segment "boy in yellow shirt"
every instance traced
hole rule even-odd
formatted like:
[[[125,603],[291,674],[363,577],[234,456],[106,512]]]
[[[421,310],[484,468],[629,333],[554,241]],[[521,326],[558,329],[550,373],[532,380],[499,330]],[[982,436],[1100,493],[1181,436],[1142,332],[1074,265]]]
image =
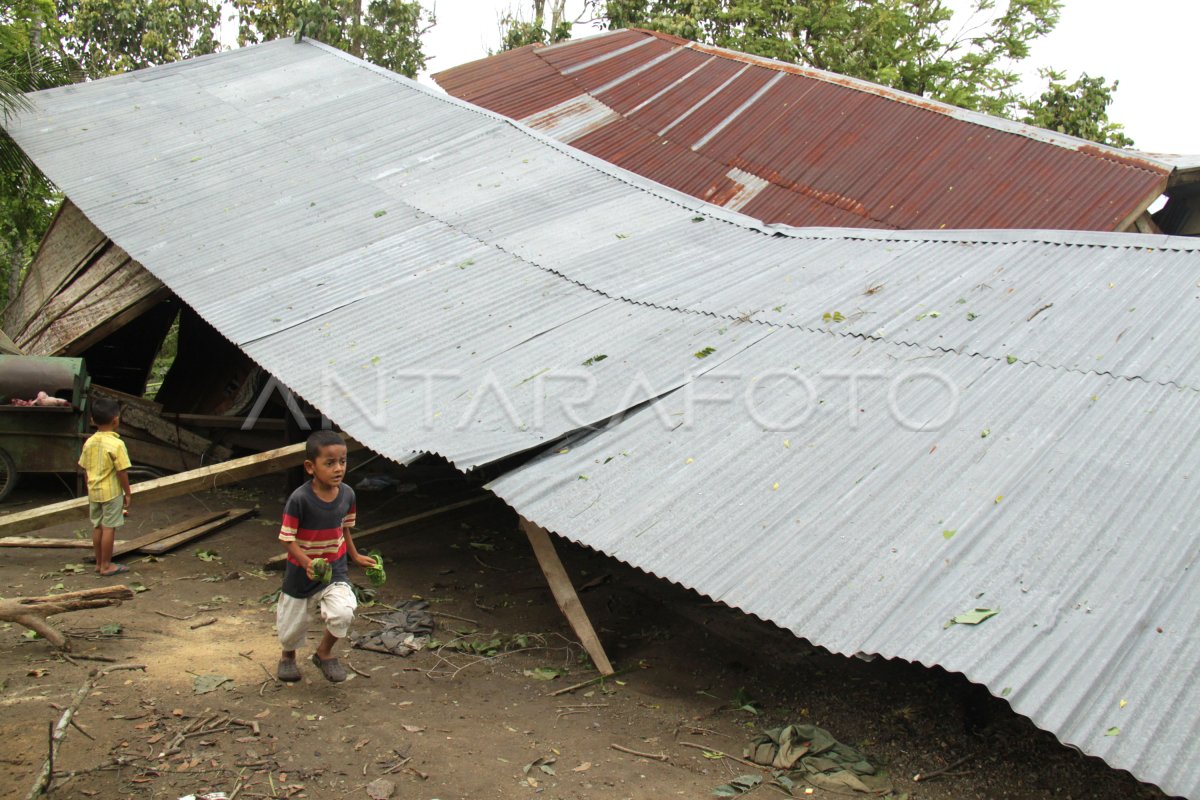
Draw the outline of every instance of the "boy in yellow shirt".
[[[93,541],[97,573],[101,576],[109,576],[128,571],[128,566],[111,563],[116,529],[124,524],[124,516],[130,504],[131,491],[127,472],[131,464],[126,447],[116,432],[120,419],[120,409],[116,401],[108,398],[95,398],[91,405],[91,420],[98,430],[84,444],[79,464],[87,476],[90,520],[93,526]]]

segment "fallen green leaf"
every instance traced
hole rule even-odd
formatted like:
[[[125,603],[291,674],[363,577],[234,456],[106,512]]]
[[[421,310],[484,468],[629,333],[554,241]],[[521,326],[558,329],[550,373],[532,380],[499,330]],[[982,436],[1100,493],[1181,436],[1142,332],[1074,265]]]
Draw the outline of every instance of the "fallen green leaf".
[[[193,681],[193,689],[195,694],[205,694],[214,691],[219,687],[230,684],[224,688],[232,689],[232,679],[226,676],[218,675],[196,675]]]
[[[716,351],[714,347],[709,346],[704,348],[701,350],[694,353],[694,356],[699,359],[703,359],[707,357]]]
[[[713,796],[720,797],[736,797],[747,793],[762,783],[763,778],[759,775],[751,775],[747,774],[738,776],[726,784],[714,788],[712,792]]]
[[[953,538],[956,534],[957,530],[943,530],[942,534],[945,540],[949,540]]]
[[[947,622],[944,626],[946,629],[955,624],[976,625],[994,616],[999,613],[998,609],[977,608],[970,611],[957,615]]]
[[[195,550],[195,556],[201,560],[207,562],[211,562],[215,560],[221,560],[216,551],[209,549]]]
[[[132,581],[127,584],[129,589],[136,593],[140,593],[147,592],[148,588],[142,583],[138,581]]]
[[[373,216],[376,218],[379,218],[387,214],[387,209],[382,209],[374,212]]]
[[[1120,728],[1115,726],[1107,729],[1104,736],[1114,737],[1120,734]]]
[[[1008,364],[1012,364],[1016,363],[1018,359],[1015,355],[1008,355],[1006,358]]]
[[[523,670],[523,674],[528,677],[538,680],[547,681],[553,680],[565,674],[566,670],[550,667],[535,667],[537,668]]]
[[[607,354],[599,354],[589,358],[582,362],[581,366],[591,366],[594,364],[604,360],[607,358]]]

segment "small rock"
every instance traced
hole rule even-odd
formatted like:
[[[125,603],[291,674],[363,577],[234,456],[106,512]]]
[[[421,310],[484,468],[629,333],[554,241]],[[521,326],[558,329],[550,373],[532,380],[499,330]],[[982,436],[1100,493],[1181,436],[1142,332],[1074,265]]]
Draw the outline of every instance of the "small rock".
[[[384,778],[380,778],[373,781],[366,786],[366,790],[369,797],[373,800],[387,800],[393,796],[395,792],[395,784],[391,781]]]

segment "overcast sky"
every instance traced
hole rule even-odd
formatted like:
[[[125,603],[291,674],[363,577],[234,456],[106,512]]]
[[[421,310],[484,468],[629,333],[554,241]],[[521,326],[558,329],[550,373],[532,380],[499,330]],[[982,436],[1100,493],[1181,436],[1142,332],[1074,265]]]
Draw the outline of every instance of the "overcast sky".
[[[1061,22],[1054,32],[1036,43],[1026,68],[1031,81],[1024,89],[1029,94],[1044,85],[1035,78],[1039,66],[1065,70],[1072,81],[1082,72],[1121,82],[1109,118],[1124,124],[1136,147],[1145,151],[1200,154],[1200,114],[1185,87],[1191,84],[1195,69],[1196,32],[1200,30],[1200,0],[1142,0],[1132,3],[1113,0],[1066,0]],[[519,6],[528,13],[529,0],[436,0],[437,25],[425,36],[425,52],[432,57],[428,68],[434,72],[483,57],[499,45],[498,19],[509,9]],[[578,13],[583,0],[568,0],[568,11]],[[954,7],[970,6],[970,0],[947,0]],[[580,26],[575,36],[586,35],[593,31]],[[421,81],[433,85],[426,74]]]

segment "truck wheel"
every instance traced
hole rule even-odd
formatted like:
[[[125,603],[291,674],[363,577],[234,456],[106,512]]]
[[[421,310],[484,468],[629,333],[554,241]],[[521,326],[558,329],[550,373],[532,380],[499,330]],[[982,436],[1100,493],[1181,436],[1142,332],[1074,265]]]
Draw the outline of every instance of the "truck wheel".
[[[0,448],[0,501],[4,500],[16,485],[18,477],[15,462],[7,452]]]

